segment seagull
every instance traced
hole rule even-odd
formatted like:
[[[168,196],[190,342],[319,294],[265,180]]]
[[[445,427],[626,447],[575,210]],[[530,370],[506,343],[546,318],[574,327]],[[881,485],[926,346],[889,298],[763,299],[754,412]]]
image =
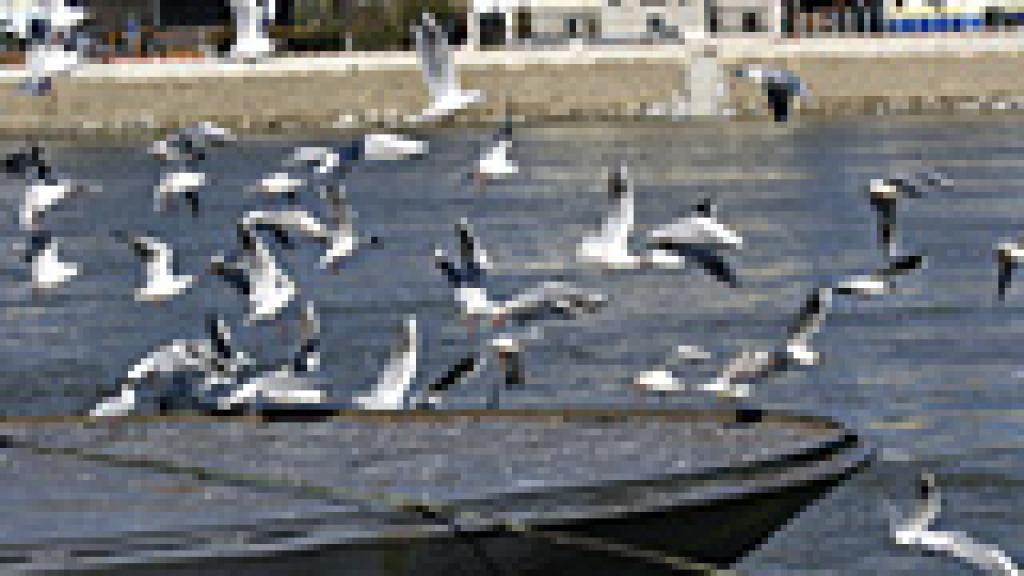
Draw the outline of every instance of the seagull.
[[[66,198],[76,196],[93,191],[91,187],[85,184],[51,177],[44,179],[34,179],[26,182],[25,195],[21,208],[19,212],[21,229],[28,231],[36,229],[40,219],[55,205]]]
[[[931,528],[940,513],[941,505],[941,496],[933,473],[923,471],[919,480],[919,496],[915,512],[909,517],[901,521],[891,518],[890,536],[898,545],[919,547],[927,551],[946,554],[990,573],[1006,576],[1019,576],[1022,572],[1014,563],[1010,557],[997,547],[980,543],[962,532],[935,530]]]
[[[78,65],[81,57],[73,42],[74,34],[87,18],[85,11],[79,7],[66,5],[61,1],[52,1],[45,4],[36,2],[32,9],[18,12],[4,24],[5,31],[17,35],[28,43],[28,50],[26,54],[26,67],[29,72],[29,77],[20,88],[29,95],[48,95],[52,89],[52,76],[70,71]]]
[[[637,374],[633,380],[633,386],[639,389],[657,392],[676,392],[685,390],[685,383],[673,373],[672,367],[680,360],[689,363],[699,363],[707,361],[711,358],[710,354],[700,347],[691,345],[679,345],[665,362],[654,368]]]
[[[244,379],[237,389],[217,399],[217,410],[222,411],[232,411],[241,408],[266,408],[270,406],[293,405],[313,405],[322,404],[325,400],[325,394],[320,387],[321,379],[317,376],[320,366],[320,326],[319,317],[312,302],[307,302],[302,312],[299,345],[292,358],[276,366]]]
[[[234,350],[230,330],[222,317],[211,314],[207,317],[207,334],[205,338],[187,339],[176,339],[155,349],[137,361],[121,381],[119,393],[98,403],[88,414],[93,417],[121,416],[134,413],[139,409],[143,397],[153,397],[167,404],[166,391],[141,388],[145,385],[151,385],[153,378],[159,375],[171,375],[179,373],[231,373],[252,362],[244,353]],[[195,400],[197,395],[190,389],[188,394],[191,398],[178,400]]]
[[[270,251],[259,236],[240,228],[239,234],[242,246],[240,258],[229,263],[221,252],[210,259],[210,272],[221,277],[240,293],[248,298],[248,312],[244,320],[247,325],[256,321],[273,319],[288,305],[298,292],[296,285],[279,265]]]
[[[582,262],[610,268],[636,268],[650,266],[680,266],[685,264],[685,258],[676,253],[660,249],[648,250],[641,254],[630,251],[629,243],[634,224],[634,198],[633,187],[626,164],[622,164],[617,169],[609,169],[607,175],[607,186],[609,199],[614,203],[614,207],[606,216],[599,234],[584,237],[577,247],[577,259]]]
[[[343,149],[342,154],[349,161],[363,159],[374,161],[389,161],[421,157],[427,153],[428,145],[426,141],[398,134],[386,133],[371,133],[366,135],[361,139],[353,140],[347,148]]]
[[[268,35],[268,28],[275,19],[276,15],[276,0],[231,0],[230,4],[235,16],[236,40],[231,52],[232,56],[239,59],[257,59],[265,57],[273,52],[273,44]]]
[[[50,180],[52,176],[52,169],[45,158],[46,152],[43,147],[37,144],[32,144],[4,157],[4,171],[7,176],[20,178],[25,181]]]
[[[328,246],[318,262],[319,269],[338,271],[337,262],[352,255],[362,245],[378,245],[379,239],[373,235],[359,235],[355,229],[355,214],[347,197],[345,187],[338,182],[321,187],[321,198],[327,203],[329,215],[326,233],[319,238]]]
[[[331,213],[329,220],[326,224],[307,211],[301,209],[269,211],[256,210],[246,213],[238,224],[240,235],[251,235],[257,229],[269,229],[284,246],[291,246],[291,233],[303,235],[318,241],[326,245],[326,249],[318,264],[322,270],[333,269],[339,260],[351,256],[360,245],[375,245],[379,240],[374,236],[363,237],[356,234],[354,227],[354,214],[347,200],[343,185],[337,183],[323,186],[321,194],[328,205]]]
[[[772,109],[775,122],[784,122],[788,120],[790,110],[794,97],[806,98],[810,96],[810,92],[806,84],[795,74],[789,70],[774,68],[758,65],[752,65],[736,70],[735,77],[749,80],[760,86]]]
[[[926,261],[924,254],[914,254],[906,256],[892,258],[885,267],[877,270],[873,274],[852,276],[837,283],[835,288],[836,294],[855,295],[865,297],[881,296],[890,292],[893,280],[923,267]]]
[[[491,182],[508,178],[519,173],[519,168],[518,164],[510,160],[508,156],[511,145],[511,126],[506,123],[495,135],[490,145],[479,158],[474,169],[467,177],[477,186],[478,191],[482,191],[485,186]]]
[[[1024,256],[1024,245],[1020,242],[1005,241],[997,244],[994,250],[998,267],[998,280],[997,295],[1000,301],[1004,300],[1006,293],[1010,287],[1012,279],[1012,275],[1018,264]]]
[[[379,374],[372,390],[353,399],[353,404],[362,410],[398,410],[406,408],[409,392],[417,371],[418,335],[416,317],[411,315],[405,319],[401,336],[393,349],[387,364]]]
[[[412,403],[416,408],[425,409],[438,408],[443,401],[443,395],[456,385],[480,373],[488,365],[487,358],[492,355],[496,358],[504,376],[500,381],[496,380],[492,385],[486,406],[489,410],[499,408],[500,394],[503,388],[523,387],[525,380],[525,371],[522,352],[522,341],[527,340],[538,340],[541,336],[541,331],[534,325],[527,332],[516,334],[507,333],[488,339],[483,347],[463,357],[455,363],[439,378],[430,383]]]
[[[154,191],[155,210],[159,212],[166,208],[174,196],[184,196],[190,205],[193,216],[197,216],[199,211],[198,190],[206,184],[206,175],[197,169],[198,163],[205,159],[208,149],[234,140],[235,136],[227,130],[210,122],[201,122],[153,143],[149,149],[150,153],[160,159],[167,167]]]
[[[717,217],[717,206],[707,198],[693,207],[690,214],[648,234],[647,244],[649,248],[669,252],[683,258],[691,258],[719,280],[735,287],[738,283],[735,273],[721,255],[723,251],[741,248],[744,241],[737,233],[720,222]]]
[[[431,15],[424,12],[421,24],[415,27],[415,35],[417,51],[430,98],[430,104],[417,116],[412,119],[418,122],[445,119],[483,100],[484,96],[481,90],[465,90],[461,88],[451,53],[444,32]]]
[[[904,198],[919,198],[925,195],[925,190],[940,188],[948,188],[952,185],[950,180],[942,173],[925,171],[911,176],[899,175],[894,175],[884,178],[875,178],[870,180],[866,188],[866,192],[871,206],[877,215],[880,244],[891,253],[893,246],[893,219],[896,206]]]
[[[194,281],[194,276],[177,274],[174,270],[173,252],[170,246],[155,237],[149,236],[136,236],[132,237],[122,232],[115,232],[114,237],[123,242],[130,243],[135,253],[145,266],[146,283],[137,289],[135,295],[136,300],[156,302],[167,300],[187,291]]]
[[[283,161],[283,170],[269,174],[262,179],[255,189],[259,193],[276,196],[285,196],[290,200],[296,200],[297,191],[307,183],[307,178],[293,173],[299,170],[310,170],[314,179],[329,176],[340,168],[340,154],[329,147],[302,146],[295,148],[289,156]]]
[[[67,263],[60,260],[58,253],[58,241],[49,232],[37,231],[32,234],[26,248],[25,261],[31,268],[31,283],[34,289],[41,290],[48,290],[61,285],[69,281],[80,273],[81,269],[80,265],[75,263]]]
[[[495,326],[503,325],[509,318],[520,324],[553,316],[568,318],[574,318],[582,314],[595,312],[607,304],[607,298],[602,294],[585,291],[570,283],[549,281],[540,284],[504,301],[492,301],[482,283],[484,272],[490,265],[486,252],[480,247],[467,220],[463,218],[456,226],[460,244],[461,267],[456,267],[441,248],[435,248],[435,266],[443,273],[454,290],[463,314],[469,319],[488,320]]]

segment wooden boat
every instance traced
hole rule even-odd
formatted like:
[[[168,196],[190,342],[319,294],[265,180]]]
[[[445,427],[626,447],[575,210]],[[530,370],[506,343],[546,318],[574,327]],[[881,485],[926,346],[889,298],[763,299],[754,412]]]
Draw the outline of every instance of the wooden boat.
[[[828,419],[757,410],[569,410],[350,412],[227,417],[187,416],[110,419],[10,419],[0,422],[4,489],[0,494],[0,571],[6,573],[185,574],[350,574],[354,575],[493,574],[553,574],[565,570],[589,574],[710,573],[734,563],[801,510],[871,460],[871,451],[855,433]]]

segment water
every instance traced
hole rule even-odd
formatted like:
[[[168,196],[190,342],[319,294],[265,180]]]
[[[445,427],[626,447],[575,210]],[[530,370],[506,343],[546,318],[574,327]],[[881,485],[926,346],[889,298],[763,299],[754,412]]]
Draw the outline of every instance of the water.
[[[678,343],[703,345],[722,357],[749,345],[769,345],[781,335],[812,285],[879,265],[874,219],[861,189],[868,179],[895,168],[929,166],[947,171],[957,188],[905,205],[900,217],[906,248],[928,254],[927,270],[902,282],[899,293],[881,300],[840,303],[815,344],[825,362],[810,372],[786,376],[756,387],[755,400],[767,406],[830,415],[859,430],[879,447],[879,462],[787,527],[737,567],[741,574],[961,574],[965,569],[954,561],[899,548],[887,541],[888,503],[906,510],[920,468],[936,471],[945,499],[939,525],[968,532],[1024,560],[1024,396],[1018,347],[1024,340],[1024,281],[1002,305],[996,305],[993,243],[1021,232],[1024,121],[1012,119],[852,119],[777,126],[758,123],[723,124],[542,126],[519,129],[514,154],[524,170],[520,177],[477,194],[461,180],[486,133],[444,132],[431,137],[431,154],[423,160],[365,166],[348,179],[359,226],[381,237],[381,245],[356,256],[336,276],[316,271],[313,245],[281,254],[305,298],[315,300],[322,316],[325,369],[332,395],[340,401],[366,389],[383,363],[404,315],[417,313],[422,339],[420,384],[437,376],[470,346],[448,288],[431,263],[435,244],[455,250],[452,225],[467,215],[497,266],[492,278],[496,294],[508,294],[545,279],[568,279],[609,294],[613,304],[596,316],[547,327],[544,341],[527,347],[527,388],[505,394],[504,405],[657,403],[710,404],[714,400],[697,396],[663,399],[640,396],[627,385],[633,374],[660,361]],[[103,183],[103,194],[69,202],[49,218],[66,258],[83,263],[84,276],[49,296],[32,300],[15,243],[22,239],[14,220],[21,192],[11,183],[0,187],[0,208],[11,216],[0,222],[0,297],[7,320],[0,325],[3,414],[79,413],[108,392],[135,358],[171,338],[200,336],[202,315],[211,310],[227,314],[244,347],[265,362],[288,357],[298,307],[289,308],[282,322],[241,328],[242,303],[225,284],[207,277],[186,295],[162,306],[135,302],[131,296],[142,272],[129,248],[108,238],[113,229],[154,233],[173,242],[183,273],[199,273],[214,252],[233,247],[235,222],[245,209],[267,204],[241,192],[278,163],[293,142],[252,141],[214,153],[201,216],[153,214],[151,193],[158,167],[139,147],[53,147],[54,164],[70,175]],[[595,228],[606,204],[599,167],[626,160],[636,181],[638,233],[665,223],[707,195],[718,201],[723,219],[745,235],[746,245],[733,259],[744,286],[726,290],[698,271],[599,274],[570,264],[578,238]],[[481,405],[494,370],[452,392],[452,406]]]

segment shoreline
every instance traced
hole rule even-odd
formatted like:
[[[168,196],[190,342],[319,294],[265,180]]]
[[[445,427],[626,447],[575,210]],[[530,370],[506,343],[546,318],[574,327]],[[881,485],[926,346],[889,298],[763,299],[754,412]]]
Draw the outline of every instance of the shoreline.
[[[202,120],[213,120],[244,134],[329,136],[350,130],[381,129],[399,130],[488,125],[509,116],[517,122],[610,121],[665,120],[650,114],[653,109],[670,110],[687,90],[687,68],[693,59],[712,52],[722,72],[753,62],[781,65],[797,72],[811,88],[813,101],[797,107],[797,115],[816,118],[865,115],[1000,114],[1024,109],[1024,36],[968,35],[943,37],[767,39],[757,38],[702,40],[671,46],[562,47],[554,50],[457,51],[454,56],[465,86],[485,90],[486,103],[443,125],[420,126],[401,121],[426,104],[426,92],[415,56],[411,52],[283,57],[247,64],[216,60],[134,62],[111,64],[87,63],[68,76],[55,79],[53,96],[35,98],[18,93],[17,86],[26,73],[19,68],[0,69],[0,137],[79,138],[154,135]],[[700,117],[701,121],[768,120],[758,88],[731,80],[721,106],[734,112],[728,116]]]

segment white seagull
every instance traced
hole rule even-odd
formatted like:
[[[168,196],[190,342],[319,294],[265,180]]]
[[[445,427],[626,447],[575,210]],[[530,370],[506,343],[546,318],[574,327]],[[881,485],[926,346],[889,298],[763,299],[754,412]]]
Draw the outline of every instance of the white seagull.
[[[242,380],[237,389],[217,399],[217,409],[223,411],[232,411],[241,408],[252,408],[263,409],[271,407],[303,405],[308,406],[322,404],[326,397],[321,387],[322,381],[319,375],[320,363],[320,321],[312,302],[307,302],[302,312],[299,345],[292,358],[274,367]]]
[[[212,314],[207,317],[207,334],[205,338],[187,339],[176,339],[151,351],[136,362],[121,381],[119,393],[98,403],[88,414],[94,417],[122,416],[134,413],[141,407],[143,400],[152,399],[164,404],[176,404],[195,405],[202,392],[191,388],[186,392],[187,398],[168,398],[168,391],[152,389],[152,380],[155,376],[188,373],[209,375],[216,372],[231,373],[252,362],[245,354],[233,349],[231,332],[223,318]]]
[[[115,232],[114,237],[120,241],[130,243],[136,255],[143,262],[146,279],[145,283],[136,290],[135,295],[136,300],[154,302],[165,301],[187,291],[194,282],[194,275],[184,275],[176,273],[173,258],[173,252],[170,246],[157,238],[150,236],[136,236],[132,237],[122,232]]]
[[[283,161],[283,169],[263,177],[255,189],[259,193],[275,196],[285,196],[291,200],[295,200],[298,190],[308,182],[307,178],[295,173],[300,170],[311,170],[313,178],[320,178],[331,175],[340,167],[340,154],[329,147],[304,146],[295,148],[289,156]]]
[[[355,221],[356,215],[348,199],[345,187],[340,183],[333,183],[321,187],[321,197],[327,204],[329,216],[325,233],[319,237],[326,245],[325,253],[321,257],[317,265],[323,270],[338,270],[338,262],[349,257],[361,246],[378,244],[379,240],[375,235],[359,235],[355,228]]]
[[[658,249],[651,249],[639,254],[630,249],[629,242],[633,232],[634,220],[634,198],[633,185],[626,165],[622,164],[616,169],[608,169],[606,178],[609,200],[614,203],[612,208],[607,214],[598,234],[584,237],[577,247],[577,260],[587,264],[594,264],[609,268],[635,268],[651,266],[676,267],[685,265],[685,257],[670,251]]]
[[[924,171],[913,175],[892,175],[888,177],[871,179],[866,187],[866,191],[871,207],[876,213],[878,225],[879,243],[891,254],[894,248],[893,227],[894,213],[897,206],[904,198],[919,198],[925,195],[925,190],[940,189],[946,189],[952,186],[951,180],[941,173],[930,171]]]
[[[655,368],[637,374],[633,380],[633,386],[640,389],[656,392],[676,392],[686,390],[685,382],[674,374],[673,369],[674,365],[681,361],[689,363],[699,363],[707,361],[711,358],[710,354],[700,347],[691,345],[678,345],[669,358]]]
[[[926,260],[924,254],[913,254],[905,256],[891,258],[885,267],[877,270],[873,274],[852,276],[837,283],[835,287],[836,293],[840,294],[867,297],[881,296],[891,292],[892,282],[897,278],[919,269],[925,265]]]
[[[810,98],[810,91],[805,83],[795,74],[789,70],[768,67],[760,65],[752,65],[738,69],[735,73],[736,77],[749,80],[760,86],[772,109],[775,122],[784,122],[788,120],[792,103],[795,98]]]
[[[467,220],[463,218],[456,226],[460,243],[461,267],[456,267],[443,249],[436,247],[434,257],[436,266],[445,276],[452,287],[463,314],[467,319],[488,320],[495,326],[503,325],[508,319],[521,324],[554,316],[559,317],[574,318],[583,314],[595,312],[607,304],[607,298],[602,294],[586,291],[566,282],[544,282],[504,301],[493,301],[482,283],[484,271],[490,266],[486,254],[480,247]]]
[[[998,280],[997,293],[999,300],[1003,300],[1011,285],[1013,272],[1024,257],[1024,243],[1021,242],[1006,241],[996,244],[994,251],[996,256]]]
[[[935,530],[931,528],[940,513],[941,505],[941,496],[933,474],[929,472],[922,472],[919,482],[919,496],[915,512],[900,522],[891,517],[890,536],[898,544],[905,546],[918,547],[928,551],[948,555],[993,574],[1005,576],[1020,576],[1021,570],[1014,563],[1010,557],[997,547],[980,543],[962,532]]]
[[[206,174],[198,169],[198,163],[206,158],[208,149],[234,140],[235,136],[229,131],[210,122],[201,122],[153,143],[149,149],[150,153],[160,159],[165,166],[158,183],[154,190],[154,209],[159,212],[167,208],[173,198],[183,196],[189,203],[194,216],[198,215],[199,208],[198,197],[198,190],[206,184]]]
[[[483,100],[484,96],[481,90],[465,90],[460,86],[451,52],[448,45],[445,33],[430,14],[424,13],[421,24],[415,27],[416,46],[431,102],[414,120],[419,122],[445,119]]]
[[[509,151],[511,147],[511,127],[507,123],[495,135],[489,147],[485,149],[477,161],[473,171],[468,175],[470,180],[476,185],[478,191],[482,191],[486,185],[493,181],[505,179],[519,174],[519,167],[517,163],[509,159]]]
[[[17,35],[29,44],[26,56],[26,67],[30,76],[21,86],[22,90],[33,95],[48,95],[52,88],[52,79],[55,75],[71,71],[79,64],[81,57],[75,43],[76,29],[80,27],[87,18],[85,11],[79,7],[65,5],[63,1],[54,0],[43,2],[36,1],[31,9],[19,11],[10,18],[5,19],[4,26],[5,31]]]
[[[378,375],[373,388],[367,393],[353,398],[353,404],[362,410],[399,410],[407,407],[409,392],[417,371],[418,335],[416,317],[411,315],[404,320],[401,336],[393,348],[387,363]]]
[[[232,57],[242,59],[256,59],[266,57],[274,51],[273,43],[269,37],[269,26],[276,18],[276,0],[231,0],[230,4],[235,17],[236,41],[231,51]]]
[[[248,299],[248,312],[244,320],[245,324],[275,318],[292,300],[297,295],[298,290],[294,282],[278,264],[275,258],[263,241],[257,234],[240,229],[241,251],[240,258],[229,263],[222,254],[215,255],[210,262],[210,272],[222,278]]]
[[[723,257],[722,252],[742,248],[743,239],[734,231],[719,221],[717,215],[717,206],[708,198],[693,207],[690,214],[648,234],[647,244],[649,248],[674,254],[680,257],[693,259],[707,271],[721,281],[735,287],[738,283],[735,273]]]
[[[358,151],[351,149],[345,155],[349,160],[358,159],[364,159],[372,161],[390,161],[421,157],[427,153],[428,145],[426,141],[413,138],[399,134],[387,133],[371,133],[365,135],[361,140],[357,139],[350,146],[360,147]]]
[[[45,158],[45,151],[40,145],[32,145],[6,156],[4,161],[6,175],[23,179],[25,186],[25,193],[19,213],[19,224],[24,231],[32,231],[36,229],[40,220],[48,210],[66,198],[75,196],[92,190],[90,186],[58,177]]]
[[[58,256],[58,242],[49,232],[37,231],[32,234],[26,248],[25,260],[31,269],[31,283],[34,289],[41,290],[47,290],[55,288],[69,281],[81,272],[80,264],[63,262]]]

